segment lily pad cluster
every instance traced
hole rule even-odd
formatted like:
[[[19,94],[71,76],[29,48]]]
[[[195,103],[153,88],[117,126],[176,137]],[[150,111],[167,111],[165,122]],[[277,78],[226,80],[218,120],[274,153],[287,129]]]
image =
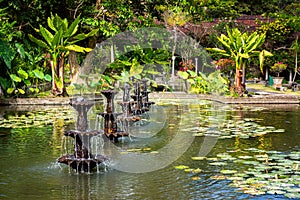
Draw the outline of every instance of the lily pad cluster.
[[[59,107],[58,108],[54,108],[44,109],[40,111],[16,112],[18,113],[8,114],[7,113],[1,121],[0,119],[0,128],[21,128],[38,127],[42,127],[46,125],[52,125],[55,121],[59,119],[64,121],[65,124],[72,123],[74,122],[73,113],[69,108]]]
[[[231,186],[237,188],[237,191],[252,195],[263,195],[267,194],[272,195],[283,195],[289,198],[300,198],[300,152],[295,151],[288,153],[284,153],[276,151],[268,151],[251,148],[243,152],[244,155],[232,155],[228,153],[221,153],[216,155],[216,157],[192,157],[192,159],[196,161],[207,162],[207,164],[214,166],[220,166],[216,175],[210,177],[211,179],[220,180],[224,180],[224,179],[232,181]],[[239,164],[239,167],[233,169],[233,164]],[[181,169],[187,170],[187,166]],[[178,166],[174,167],[178,169]]]
[[[191,132],[195,136],[201,137],[202,136],[207,136],[218,137],[218,139],[239,138],[247,138],[261,136],[270,133],[282,133],[286,131],[283,129],[277,129],[272,126],[266,126],[260,125],[260,119],[256,118],[245,118],[242,116],[237,115],[237,113],[242,112],[256,112],[261,111],[266,109],[262,107],[240,106],[217,106],[208,102],[204,100],[196,104],[189,104],[190,111],[188,112],[193,113],[193,118],[188,119],[190,124],[190,120],[196,121],[194,127],[189,128],[180,130],[186,132]],[[163,105],[177,105],[176,99],[165,103],[160,101],[158,104]],[[189,102],[185,100],[184,102],[179,102],[183,105]]]
[[[183,165],[178,165],[173,167],[178,170],[183,170],[183,171],[188,173],[191,174],[191,179],[194,180],[199,180],[202,178],[199,175],[203,170],[199,168],[190,168],[189,166]]]
[[[225,120],[219,124],[218,125],[218,126],[214,128],[210,125],[209,126],[205,126],[195,127],[190,130],[193,134],[195,136],[215,136],[219,138],[219,139],[238,138],[247,138],[261,136],[270,133],[282,133],[286,131],[283,129],[276,129],[275,127],[271,126],[263,126],[258,123],[259,119],[251,118],[246,118],[242,119],[234,118],[235,119],[231,119]]]

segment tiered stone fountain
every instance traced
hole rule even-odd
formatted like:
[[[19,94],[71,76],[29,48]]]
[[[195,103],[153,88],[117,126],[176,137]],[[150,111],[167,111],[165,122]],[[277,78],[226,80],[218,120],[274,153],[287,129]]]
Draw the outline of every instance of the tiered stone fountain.
[[[150,91],[147,90],[148,86],[147,85],[148,80],[146,79],[142,79],[142,92],[141,90],[142,98],[142,109],[146,111],[149,111],[150,106],[153,104],[155,103],[151,101],[149,101],[149,95]]]
[[[123,114],[121,113],[115,113],[114,104],[114,98],[117,92],[116,90],[104,90],[106,91],[102,91],[102,93],[106,98],[107,99],[106,112],[100,113],[98,114],[101,115],[104,119],[104,133],[111,141],[118,142],[118,139],[119,137],[128,136],[128,135],[129,134],[124,131],[119,131],[117,125],[117,116]]]
[[[103,138],[98,136],[100,136],[100,132],[93,130],[88,130],[88,125],[87,114],[90,109],[94,104],[94,101],[90,101],[82,97],[77,97],[79,98],[71,99],[70,104],[77,112],[77,121],[76,126],[77,130],[69,130],[64,133],[64,135],[74,138],[75,142],[74,143],[74,153],[70,155],[67,151],[65,155],[58,158],[58,162],[66,164],[77,171],[77,172],[82,171],[89,172],[95,167],[106,160],[108,159],[103,155],[101,150],[103,142]],[[95,155],[91,153],[91,141],[95,139],[99,145],[95,151]]]
[[[142,79],[142,92],[141,89],[140,82],[136,81],[134,84],[135,88],[134,89],[134,95],[131,95],[134,101],[134,109],[132,110],[134,115],[139,115],[145,112],[149,111],[150,104],[151,105],[155,103],[153,102],[149,102],[149,99],[148,94],[151,92],[147,91],[147,84],[148,80],[144,79]]]
[[[70,104],[77,112],[78,116],[76,126],[77,130],[70,130],[65,132],[64,135],[74,138],[74,154],[67,152],[58,159],[58,162],[66,164],[78,172],[80,171],[89,172],[95,167],[109,159],[104,156],[103,150],[104,140],[103,136],[113,142],[118,142],[118,138],[127,136],[129,135],[127,128],[134,123],[141,120],[141,115],[149,110],[150,106],[155,102],[149,102],[147,87],[147,80],[142,80],[142,92],[140,86],[140,82],[135,82],[134,95],[130,95],[131,87],[126,82],[122,88],[123,92],[123,102],[118,102],[122,107],[122,113],[115,113],[114,100],[117,90],[106,90],[101,92],[106,99],[106,108],[105,112],[99,113],[98,116],[102,117],[103,126],[103,130],[89,130],[88,123],[87,114],[91,107],[94,106],[95,101],[90,101],[82,97],[79,97],[75,99],[71,99]],[[122,126],[118,127],[118,121],[121,122]],[[132,97],[134,101],[130,101]]]

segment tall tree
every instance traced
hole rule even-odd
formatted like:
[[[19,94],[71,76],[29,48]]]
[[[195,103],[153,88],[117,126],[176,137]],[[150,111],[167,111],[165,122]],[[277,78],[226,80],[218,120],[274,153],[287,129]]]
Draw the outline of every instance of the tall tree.
[[[174,45],[172,49],[172,79],[174,79],[175,75],[175,56],[176,46],[178,33],[178,26],[182,26],[187,23],[190,19],[190,18],[186,12],[182,11],[183,10],[179,7],[175,6],[172,10],[169,10],[164,13],[164,20],[166,24],[166,26],[170,26],[173,28],[174,32]]]

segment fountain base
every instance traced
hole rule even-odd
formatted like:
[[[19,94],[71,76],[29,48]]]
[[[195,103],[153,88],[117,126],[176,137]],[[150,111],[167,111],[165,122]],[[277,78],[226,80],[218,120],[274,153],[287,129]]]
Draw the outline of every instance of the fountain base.
[[[101,134],[97,131],[94,131],[94,130],[82,132],[83,131],[73,130],[69,130],[64,133],[65,136],[67,136],[71,137],[75,139],[74,152],[74,154],[68,154],[64,155],[57,159],[57,162],[65,164],[77,171],[91,172],[93,168],[104,162],[108,160],[107,158],[99,153],[93,155],[90,151],[91,151],[90,146],[90,139],[97,136]],[[101,140],[104,140],[101,138],[100,136]]]
[[[78,171],[91,172],[95,167],[108,160],[108,158],[102,155],[98,155],[94,157],[96,158],[77,158],[73,155],[69,154],[62,156],[59,158],[57,160],[58,163],[62,163],[67,165],[73,169],[78,172]]]

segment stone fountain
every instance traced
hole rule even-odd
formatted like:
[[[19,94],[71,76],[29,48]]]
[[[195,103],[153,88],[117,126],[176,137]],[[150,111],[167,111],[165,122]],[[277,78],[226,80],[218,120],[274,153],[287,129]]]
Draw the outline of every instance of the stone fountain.
[[[56,160],[60,163],[66,164],[78,172],[80,171],[89,172],[95,167],[107,160],[107,158],[102,154],[103,143],[103,139],[98,131],[92,130],[88,130],[88,125],[87,114],[91,107],[94,106],[94,101],[90,101],[82,97],[78,97],[70,100],[70,104],[77,112],[77,121],[76,126],[77,130],[71,130],[65,131],[64,136],[72,137],[75,140],[74,145],[74,154],[67,153]],[[91,148],[91,141],[95,141],[101,145],[97,147],[94,154],[91,153],[92,149]]]
[[[105,112],[97,113],[97,119],[102,116],[103,130],[89,130],[87,112],[95,105],[95,101],[86,99],[82,97],[74,98],[70,100],[70,104],[77,112],[76,130],[69,130],[64,132],[64,139],[70,137],[74,139],[74,148],[72,153],[66,152],[61,157],[56,160],[60,163],[66,164],[71,168],[78,172],[80,171],[85,172],[90,172],[92,169],[108,160],[104,153],[103,149],[105,138],[107,138],[111,141],[117,143],[119,138],[122,137],[129,136],[128,127],[140,120],[142,115],[149,110],[150,105],[154,104],[154,102],[149,102],[147,87],[147,80],[142,80],[142,92],[141,89],[140,82],[135,82],[134,95],[130,95],[131,88],[129,84],[125,83],[121,88],[123,91],[123,97],[122,102],[118,102],[122,107],[122,113],[115,112],[114,100],[115,96],[118,92],[117,90],[107,90],[101,91],[102,95],[106,98],[106,107]],[[122,123],[122,127],[118,127],[118,122]],[[67,149],[65,146],[63,149]]]
[[[110,140],[114,142],[118,142],[118,138],[121,137],[128,136],[128,133],[121,131],[118,130],[117,121],[117,116],[123,114],[121,113],[116,113],[114,107],[114,98],[117,93],[117,91],[115,90],[106,90],[101,92],[105,97],[107,101],[106,107],[106,111],[98,114],[104,118],[104,133]]]
[[[149,111],[150,104],[151,105],[155,103],[153,102],[149,102],[149,99],[148,94],[151,92],[147,91],[147,84],[148,80],[146,79],[142,79],[140,84],[139,80],[134,83],[134,95],[131,95],[134,101],[134,107],[132,110],[132,111],[135,115],[139,115],[145,112]],[[141,88],[141,84],[142,82],[142,91]]]
[[[143,79],[141,80],[142,84],[142,92],[141,90],[142,98],[142,109],[148,111],[149,111],[150,106],[153,104],[155,104],[154,102],[150,101],[149,100],[149,93],[152,93],[146,89],[148,88],[147,84],[148,80],[147,79]]]

